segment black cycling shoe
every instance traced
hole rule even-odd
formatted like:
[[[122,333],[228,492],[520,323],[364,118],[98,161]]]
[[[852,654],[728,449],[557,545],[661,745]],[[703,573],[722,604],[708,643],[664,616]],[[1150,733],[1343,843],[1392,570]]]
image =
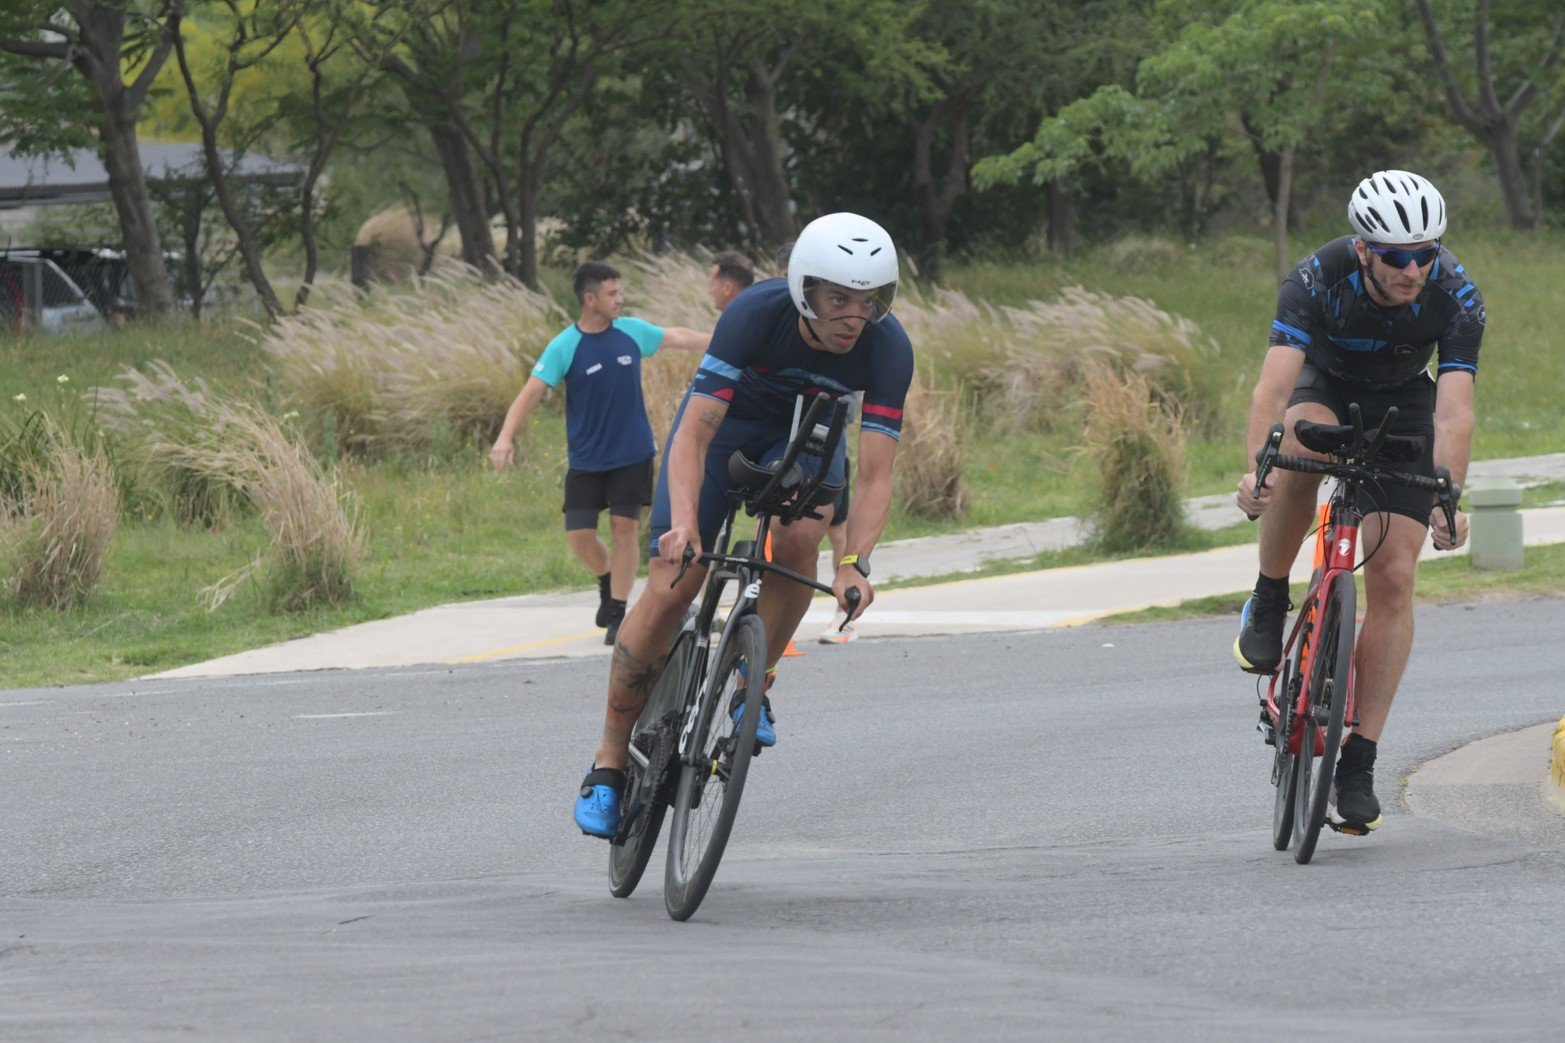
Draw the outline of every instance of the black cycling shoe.
[[[1234,656],[1243,671],[1259,674],[1275,673],[1282,657],[1283,632],[1288,612],[1292,606],[1285,597],[1277,598],[1260,593],[1253,593],[1242,610],[1240,630],[1233,647]]]
[[[1382,823],[1380,804],[1373,790],[1373,768],[1376,752],[1372,745],[1351,740],[1340,751],[1335,773],[1336,814],[1344,823],[1359,827],[1365,832],[1375,829]]]
[[[617,639],[618,631],[626,613],[626,606],[622,603],[613,603],[606,621],[607,630],[605,634],[604,645],[613,646]]]

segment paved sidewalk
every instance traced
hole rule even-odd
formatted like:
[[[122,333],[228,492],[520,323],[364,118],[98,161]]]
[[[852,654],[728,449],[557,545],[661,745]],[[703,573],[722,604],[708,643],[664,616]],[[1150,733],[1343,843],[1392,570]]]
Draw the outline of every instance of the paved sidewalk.
[[[1247,589],[1255,582],[1255,547],[1248,544],[1194,554],[1145,558],[951,582],[882,592],[856,628],[863,637],[1027,630],[1073,625],[1110,615]],[[514,597],[442,606],[168,671],[157,677],[199,677],[321,669],[468,663],[503,659],[606,655],[602,630],[590,625],[597,601],[595,591]],[[977,569],[994,560],[1026,558],[1079,543],[1084,531],[1074,518],[885,543],[875,553],[876,580],[948,575]],[[1565,478],[1565,453],[1552,456],[1474,464],[1470,477],[1505,473],[1531,483]],[[1530,545],[1565,542],[1565,505],[1523,511],[1525,540]],[[1189,501],[1192,522],[1214,530],[1234,524],[1239,517],[1230,494]],[[822,596],[815,601],[800,630],[800,641],[812,641],[829,620],[833,606]],[[1309,554],[1301,554],[1294,578],[1308,579]],[[1445,556],[1426,546],[1425,558]]]

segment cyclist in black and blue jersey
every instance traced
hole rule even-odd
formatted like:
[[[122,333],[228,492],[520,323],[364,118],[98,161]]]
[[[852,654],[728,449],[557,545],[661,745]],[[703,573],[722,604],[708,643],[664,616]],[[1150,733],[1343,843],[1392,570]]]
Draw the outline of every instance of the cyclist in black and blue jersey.
[[[1329,242],[1301,262],[1281,286],[1268,351],[1252,399],[1247,439],[1250,472],[1239,482],[1238,504],[1249,516],[1260,516],[1259,576],[1252,596],[1245,605],[1234,653],[1242,669],[1267,675],[1278,668],[1287,613],[1289,571],[1313,520],[1320,476],[1273,470],[1260,497],[1254,496],[1254,460],[1273,423],[1284,422],[1283,454],[1313,457],[1293,436],[1297,420],[1345,425],[1350,402],[1360,404],[1366,429],[1376,428],[1391,406],[1399,409],[1393,433],[1424,437],[1427,449],[1413,471],[1431,477],[1437,465],[1448,468],[1453,482],[1463,483],[1470,458],[1475,380],[1486,316],[1482,297],[1463,267],[1441,241],[1448,224],[1444,199],[1427,179],[1402,170],[1374,172],[1356,187],[1347,210],[1355,233]],[[1355,655],[1355,698],[1360,720],[1341,752],[1336,771],[1337,815],[1371,830],[1382,820],[1372,783],[1376,749],[1411,648],[1416,561],[1428,528],[1439,549],[1459,547],[1467,537],[1466,515],[1457,512],[1457,532],[1450,532],[1432,494],[1396,485],[1366,490],[1378,509],[1362,522],[1366,608]]]
[[[910,340],[890,311],[900,278],[895,247],[887,232],[874,222],[855,214],[837,213],[812,221],[800,234],[789,257],[787,278],[762,281],[741,292],[721,315],[706,354],[675,419],[657,482],[651,519],[651,560],[646,588],[623,621],[614,648],[603,737],[576,801],[574,820],[585,834],[609,838],[617,830],[630,732],[661,671],[673,635],[704,580],[705,567],[693,566],[672,590],[685,548],[710,549],[727,510],[726,494],[733,486],[726,463],[735,449],[762,463],[779,457],[789,442],[800,396],[864,394],[853,510],[849,523],[848,548],[831,583],[840,607],[846,610],[848,589],[860,590],[860,612],[872,603],[869,558],[887,520],[904,402],[915,366]],[[763,583],[758,609],[768,637],[768,689],[775,678],[775,667],[809,605],[812,589],[791,581],[769,578]],[[812,578],[830,513],[800,520],[772,531],[772,557],[778,564]],[[769,696],[756,738],[761,745],[775,745],[777,737]],[[840,444],[828,470],[829,480],[842,480],[846,448]],[[742,702],[730,708],[736,719],[744,712]]]

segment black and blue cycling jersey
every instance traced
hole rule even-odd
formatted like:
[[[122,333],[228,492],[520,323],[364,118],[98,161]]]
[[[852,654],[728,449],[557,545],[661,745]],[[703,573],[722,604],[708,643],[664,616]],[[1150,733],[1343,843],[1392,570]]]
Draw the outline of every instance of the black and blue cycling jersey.
[[[1463,371],[1476,374],[1486,312],[1480,292],[1452,253],[1442,248],[1417,299],[1406,305],[1384,308],[1370,297],[1351,237],[1344,236],[1323,246],[1297,264],[1280,289],[1270,337],[1271,346],[1287,345],[1304,350],[1309,363],[1338,381],[1374,390],[1399,387],[1424,374],[1438,347],[1437,372]]]

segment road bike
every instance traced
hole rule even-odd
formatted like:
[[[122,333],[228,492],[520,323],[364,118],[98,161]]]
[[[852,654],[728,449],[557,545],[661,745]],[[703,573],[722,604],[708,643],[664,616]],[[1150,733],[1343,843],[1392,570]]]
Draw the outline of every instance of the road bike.
[[[1398,411],[1393,406],[1375,431],[1366,434],[1359,405],[1353,403],[1348,425],[1325,425],[1299,420],[1294,431],[1301,446],[1330,458],[1322,460],[1281,455],[1284,425],[1274,424],[1257,456],[1256,497],[1272,467],[1336,478],[1317,531],[1316,566],[1285,648],[1280,671],[1273,673],[1262,702],[1260,728],[1274,751],[1271,780],[1275,788],[1272,841],[1279,852],[1293,847],[1295,860],[1302,865],[1311,860],[1323,825],[1350,835],[1364,835],[1363,825],[1328,817],[1335,766],[1345,729],[1358,726],[1354,695],[1354,651],[1357,628],[1355,579],[1360,526],[1368,507],[1367,487],[1396,484],[1435,493],[1451,533],[1456,532],[1455,507],[1462,493],[1445,468],[1436,468],[1435,478],[1395,470],[1387,464],[1409,465],[1419,459],[1425,444],[1423,438],[1389,434]]]
[[[825,480],[845,427],[846,401],[821,394],[811,402],[781,458],[761,464],[735,451],[727,465],[735,484],[713,552],[698,556],[687,546],[675,585],[695,562],[710,567],[700,596],[671,643],[662,673],[632,731],[621,825],[610,846],[610,890],[618,898],[633,893],[648,863],[668,808],[673,807],[663,893],[668,914],[680,922],[693,915],[708,891],[729,838],[752,758],[761,751],[756,736],[763,707],[767,663],[765,627],[756,610],[763,576],[771,573],[831,595],[832,588],[767,560],[767,537],[774,524],[788,525],[804,517],[822,518],[817,509],[834,503],[843,485]],[[754,538],[729,543],[739,509],[756,518]],[[713,630],[718,607],[729,584],[737,586],[738,596],[724,623]],[[820,465],[806,478],[800,458],[817,457]],[[849,590],[849,619],[857,612],[859,591]],[[736,723],[731,708],[741,699],[745,710]]]

